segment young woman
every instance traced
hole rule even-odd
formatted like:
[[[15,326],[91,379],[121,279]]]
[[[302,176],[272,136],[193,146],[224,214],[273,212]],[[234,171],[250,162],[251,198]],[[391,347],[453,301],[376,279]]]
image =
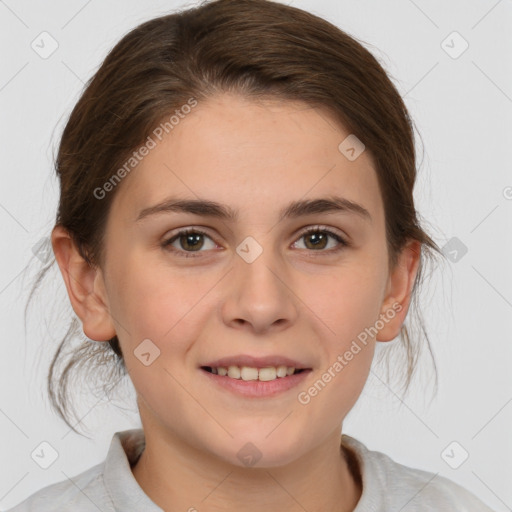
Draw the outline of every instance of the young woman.
[[[412,357],[405,377],[412,376],[414,349],[403,323],[420,279],[424,257],[440,251],[418,222],[413,197],[416,169],[412,124],[401,97],[376,59],[354,39],[324,20],[296,8],[264,0],[217,0],[146,22],[129,33],[111,51],[75,106],[62,136],[56,166],[61,186],[60,202],[51,242],[71,303],[88,339],[60,376],[62,383],[70,369],[92,355],[104,366],[110,353],[134,384],[143,429],[115,432],[105,461],[73,478],[44,488],[13,509],[17,511],[183,511],[280,510],[318,512],[443,510],[490,511],[476,496],[446,478],[401,465],[342,432],[343,421],[359,397],[369,374],[376,343],[400,338]],[[50,373],[50,396],[65,419],[66,391],[56,387],[54,365]]]

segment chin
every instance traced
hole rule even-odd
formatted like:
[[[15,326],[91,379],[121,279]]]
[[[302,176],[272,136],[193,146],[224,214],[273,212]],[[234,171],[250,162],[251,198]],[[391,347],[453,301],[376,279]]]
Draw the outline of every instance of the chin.
[[[289,435],[284,435],[275,431],[266,437],[272,429],[267,429],[258,431],[251,435],[246,432],[242,435],[235,435],[234,439],[229,441],[227,461],[231,464],[241,467],[268,468],[284,466],[291,463],[297,459],[304,448],[304,445],[299,438],[295,439]]]

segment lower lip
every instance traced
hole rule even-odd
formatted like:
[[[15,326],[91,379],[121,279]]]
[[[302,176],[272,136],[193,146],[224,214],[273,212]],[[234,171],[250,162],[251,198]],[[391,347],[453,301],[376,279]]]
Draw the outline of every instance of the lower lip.
[[[300,384],[310,374],[311,370],[303,370],[302,372],[284,377],[279,377],[271,381],[265,381],[253,380],[245,381],[241,379],[234,379],[227,376],[221,376],[209,372],[200,368],[200,371],[214,383],[236,394],[248,397],[257,398],[271,397],[286,391]]]

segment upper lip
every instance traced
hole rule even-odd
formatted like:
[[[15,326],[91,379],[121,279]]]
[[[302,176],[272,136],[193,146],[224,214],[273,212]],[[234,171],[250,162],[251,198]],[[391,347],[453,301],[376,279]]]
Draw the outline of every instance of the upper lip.
[[[243,354],[225,357],[211,361],[201,366],[206,366],[215,368],[222,367],[236,366],[241,367],[243,366],[261,368],[274,366],[275,367],[283,365],[289,367],[293,367],[297,369],[309,369],[310,367],[295,360],[281,355],[272,355],[259,357]]]

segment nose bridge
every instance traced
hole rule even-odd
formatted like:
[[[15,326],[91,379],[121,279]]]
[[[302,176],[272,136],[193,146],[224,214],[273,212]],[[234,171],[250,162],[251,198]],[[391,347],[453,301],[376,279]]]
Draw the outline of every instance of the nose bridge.
[[[233,272],[231,292],[226,299],[224,312],[226,322],[249,323],[256,330],[263,330],[270,327],[275,323],[292,322],[296,315],[296,307],[292,294],[285,284],[287,279],[284,273],[284,267],[282,260],[274,250],[272,246],[264,246],[252,237],[247,237],[237,246]],[[270,243],[270,236],[265,239]]]
[[[261,299],[265,299],[265,294],[269,294],[273,295],[282,293],[283,284],[276,276],[282,268],[279,257],[275,253],[272,246],[270,237],[265,238],[265,244],[259,242],[254,238],[249,236],[240,243],[236,250],[238,258],[235,261],[235,271],[239,285],[253,295],[263,293]],[[263,240],[262,236],[259,240]],[[268,299],[272,298],[268,295]]]

